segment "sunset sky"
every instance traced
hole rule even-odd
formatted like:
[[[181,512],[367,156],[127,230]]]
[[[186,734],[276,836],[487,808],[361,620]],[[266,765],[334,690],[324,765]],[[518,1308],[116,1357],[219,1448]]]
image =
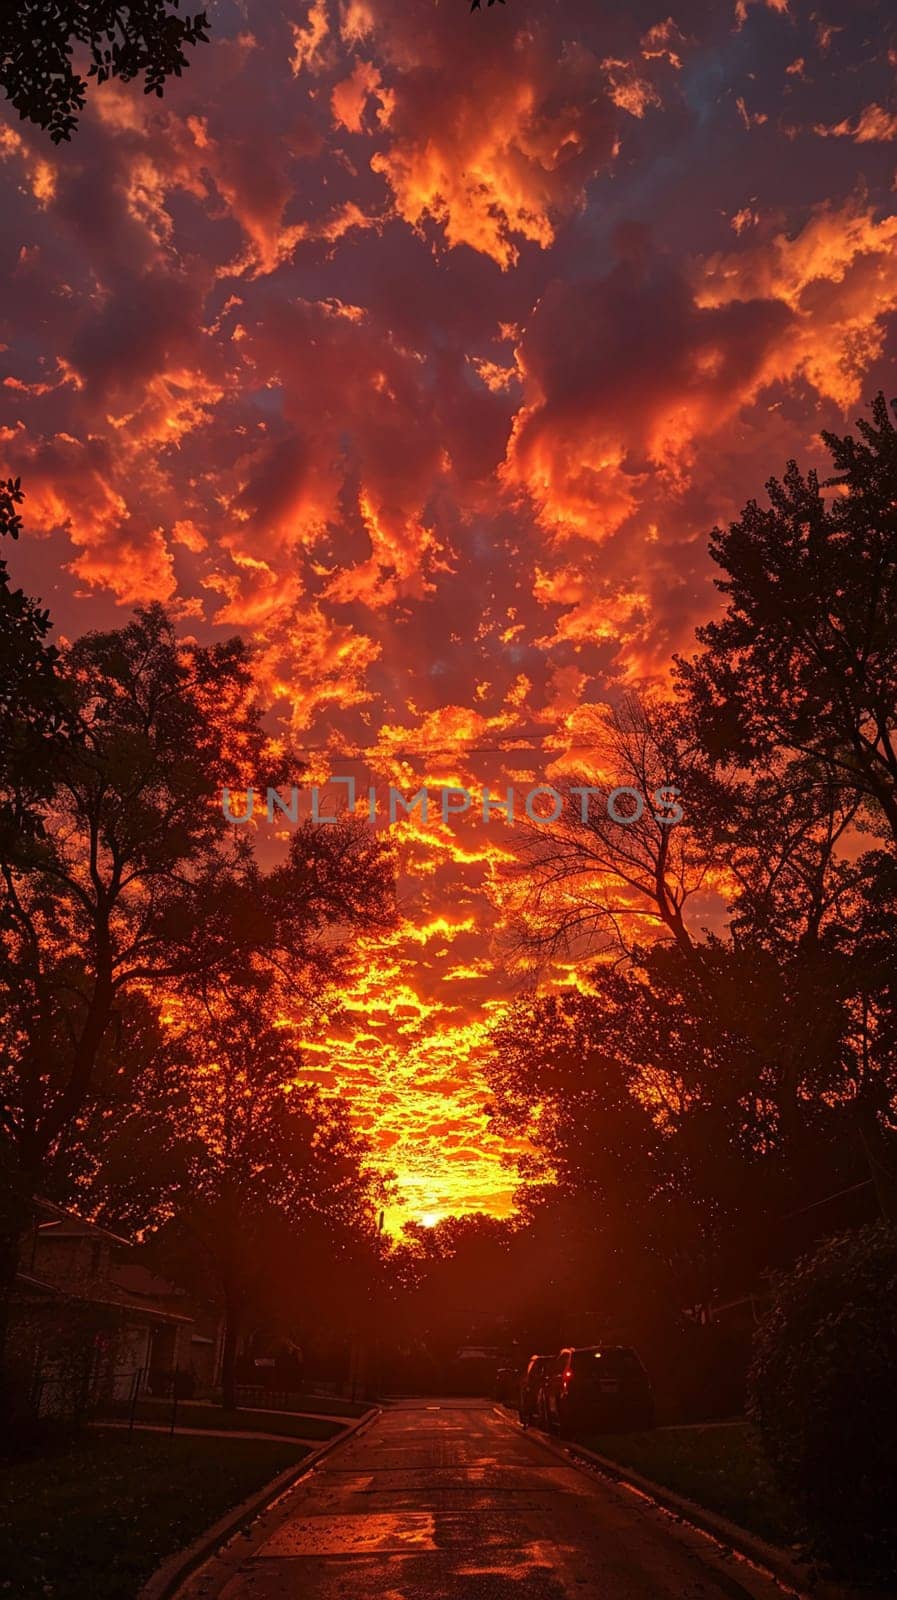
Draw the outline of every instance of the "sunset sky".
[[[819,428],[849,426],[877,386],[892,391],[897,310],[897,21],[879,0],[510,1],[471,15],[466,0],[212,1],[212,43],[192,52],[189,72],[158,101],[131,85],[94,88],[73,143],[55,149],[41,132],[2,113],[1,472],[22,475],[26,537],[9,562],[15,579],[46,602],[62,636],[123,622],[135,603],[164,600],[186,635],[207,640],[239,631],[256,641],[265,695],[318,772],[352,773],[412,790],[425,780],[493,788],[545,778],[565,749],[587,743],[597,709],[626,684],[659,679],[717,603],[706,537],[792,456],[820,463]],[[406,1216],[509,1207],[513,1178],[484,1122],[486,1031],[510,992],[495,928],[508,829],[470,821],[401,829],[403,925],[389,946],[365,962],[343,1026],[308,1054],[315,1078],[348,1094],[384,1163],[399,1172]]]

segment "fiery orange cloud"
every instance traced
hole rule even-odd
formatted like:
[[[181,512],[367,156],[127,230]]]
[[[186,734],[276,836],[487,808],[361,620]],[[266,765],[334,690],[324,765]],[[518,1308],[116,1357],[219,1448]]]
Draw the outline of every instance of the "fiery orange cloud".
[[[760,376],[764,383],[804,375],[816,390],[845,408],[859,401],[866,372],[883,347],[888,318],[897,306],[897,261],[894,254],[897,216],[879,216],[865,199],[850,197],[840,209],[823,202],[796,235],[780,232],[738,253],[727,252],[708,260],[696,294],[700,306],[718,308],[760,299],[785,306],[793,314],[778,343],[766,353]],[[819,339],[820,317],[824,322],[827,337]]]
[[[336,84],[331,95],[331,107],[335,123],[350,132],[359,133],[363,131],[364,119],[370,100],[375,99],[378,104],[377,120],[384,126],[388,123],[394,101],[393,93],[383,87],[379,70],[373,62],[358,60],[348,77]]]
[[[798,0],[611,6],[408,7],[394,0],[307,0],[229,14],[161,102],[116,84],[92,91],[77,139],[57,150],[27,124],[0,122],[4,293],[0,300],[0,472],[23,476],[27,535],[10,555],[15,578],[43,599],[66,636],[120,621],[132,604],[159,597],[197,638],[246,633],[274,733],[301,746],[314,779],[353,772],[361,789],[454,782],[480,792],[547,781],[593,739],[601,710],[626,684],[665,683],[671,657],[718,604],[705,539],[792,456],[821,466],[820,428],[842,428],[879,383],[890,389],[897,322],[892,59],[849,0],[830,0],[824,14]],[[444,823],[438,813],[397,823],[402,924],[383,947],[361,952],[339,1021],[307,1038],[307,1072],[346,1098],[405,1194],[389,1219],[511,1207],[514,1177],[488,1124],[484,1065],[489,1025],[508,1002],[511,982],[501,942],[514,829],[470,814]],[[545,981],[558,986],[584,981],[574,965],[560,963]]]
[[[560,58],[547,45],[539,27],[519,29],[510,52],[488,48],[474,57],[467,52],[455,71],[439,70],[439,48],[446,36],[440,32],[435,40],[425,29],[390,36],[386,47],[399,70],[389,108],[389,137],[384,148],[373,153],[370,166],[388,182],[398,215],[417,230],[429,219],[436,223],[450,249],[464,244],[490,257],[505,271],[519,260],[521,243],[527,240],[547,250],[554,240],[558,221],[582,205],[588,180],[609,163],[615,145],[608,101],[593,92],[600,65],[586,48],[571,44]]]
[[[886,142],[897,138],[897,115],[889,112],[877,104],[870,104],[854,119],[845,119],[832,127],[821,124],[815,125],[814,131],[822,137],[851,138],[857,144],[876,142]]]

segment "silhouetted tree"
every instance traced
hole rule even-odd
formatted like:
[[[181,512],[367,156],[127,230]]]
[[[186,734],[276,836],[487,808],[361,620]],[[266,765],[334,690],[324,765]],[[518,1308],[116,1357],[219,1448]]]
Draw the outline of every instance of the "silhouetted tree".
[[[516,1219],[499,1218],[481,1211],[458,1216],[448,1215],[430,1227],[418,1222],[408,1222],[387,1263],[395,1308],[390,1317],[389,1334],[423,1350],[444,1383],[448,1367],[461,1345],[482,1341],[489,1345],[511,1341],[528,1291],[527,1240]]]
[[[21,590],[11,587],[6,561],[0,558],[0,853],[10,857],[23,835],[32,836],[38,823],[36,802],[47,794],[52,784],[53,759],[60,741],[65,722],[57,669],[57,651],[48,641],[51,624],[48,612]],[[22,524],[17,509],[24,497],[18,478],[0,482],[0,536],[18,540]]]
[[[527,1139],[532,1151],[517,1161],[523,1184],[517,1198],[527,1216],[543,1231],[552,1217],[575,1266],[565,1292],[568,1296],[581,1274],[587,1302],[631,1313],[648,1277],[656,1296],[681,1306],[707,1297],[707,1279],[711,1273],[717,1204],[706,1205],[706,1189],[695,1185],[686,1152],[677,1140],[688,1095],[676,1072],[677,1041],[639,1037],[638,1019],[629,1015],[640,988],[636,977],[605,968],[592,973],[593,994],[572,992],[520,1002],[495,1031],[488,1076],[495,1097],[493,1111],[495,1130]],[[671,1028],[688,1029],[692,1021],[684,1015],[664,1019]]]
[[[897,1229],[880,1224],[831,1237],[774,1284],[771,1308],[757,1334],[750,1380],[749,1412],[773,1470],[776,1486],[798,1512],[813,1552],[854,1583],[878,1580],[884,1592],[892,1592],[897,1574],[897,1512],[892,1487],[897,1466],[897,1445],[893,1428],[881,1423],[897,1404]]]
[[[85,102],[87,82],[81,75],[76,52],[82,52],[88,76],[101,83],[115,76],[126,82],[143,75],[145,92],[161,96],[168,76],[179,76],[188,63],[184,48],[208,40],[206,14],[178,16],[178,0],[130,0],[123,6],[111,0],[9,0],[0,13],[0,86],[21,117],[47,130],[54,143],[69,139]]]
[[[536,960],[559,952],[580,957],[609,949],[625,956],[651,932],[688,947],[693,940],[685,922],[688,907],[705,883],[709,864],[702,840],[702,789],[707,785],[706,762],[674,705],[654,697],[628,694],[615,706],[606,707],[594,731],[594,746],[585,769],[554,782],[562,803],[559,815],[549,822],[522,821],[517,831],[517,859],[508,872],[508,904],[513,911],[518,953]],[[552,805],[546,798],[546,817]]]
[[[239,640],[209,649],[181,649],[161,608],[152,607],[119,631],[88,636],[68,650],[61,668],[74,733],[56,769],[52,791],[41,804],[39,836],[25,861],[15,846],[0,863],[0,990],[5,1004],[0,1069],[4,1138],[23,1204],[40,1184],[90,1094],[94,1071],[113,1019],[116,997],[130,984],[186,975],[197,959],[192,927],[203,914],[223,941],[245,865],[231,851],[224,817],[210,803],[210,792],[230,774],[229,748],[262,762],[266,746],[257,714],[248,704],[249,659]],[[214,695],[236,720],[230,729],[211,715]]]
[[[0,1049],[0,1097],[8,1206],[4,1227],[4,1282],[10,1283],[23,1216],[14,1216],[51,1177],[90,1101],[120,1003],[132,988],[186,987],[262,956],[285,977],[301,973],[303,985],[334,971],[335,928],[386,923],[393,913],[391,856],[385,840],[350,819],[333,826],[297,829],[284,861],[263,873],[244,838],[235,839],[214,796],[224,783],[249,774],[286,784],[299,774],[292,757],[273,751],[251,692],[251,658],[241,640],[211,647],[183,646],[157,605],[115,632],[89,635],[67,650],[61,668],[76,735],[68,743],[43,809],[43,835],[26,863],[15,857],[0,861],[0,991],[4,1004]]]
[[[723,617],[696,630],[704,650],[691,660],[679,662],[679,675],[704,745],[718,763],[748,768],[777,754],[799,756],[825,786],[835,782],[847,797],[859,797],[872,821],[883,825],[897,845],[897,435],[881,393],[872,404],[872,421],[858,421],[859,438],[823,432],[836,472],[822,487],[814,471],[804,476],[792,460],[783,480],[768,481],[769,508],[750,501],[738,521],[711,534],[711,554],[725,575],[717,582],[728,603]],[[826,500],[823,487],[836,490]]]
[[[837,991],[852,1017],[854,1115],[883,1210],[897,1217],[897,1167],[890,1137],[897,1114],[897,1058],[894,1054],[893,993],[879,982],[885,965],[895,963],[893,900],[894,853],[897,846],[897,435],[883,393],[872,402],[872,420],[858,420],[859,437],[823,433],[836,473],[822,485],[813,471],[804,477],[792,460],[783,481],[769,480],[769,508],[750,501],[738,521],[711,535],[711,553],[725,574],[717,583],[728,601],[724,617],[697,630],[703,652],[678,664],[678,676],[696,734],[717,771],[735,773],[759,802],[753,816],[734,808],[741,839],[728,857],[737,870],[739,852],[751,864],[748,875],[741,874],[735,924],[791,967],[790,988],[801,988],[806,1001],[783,1017],[783,1045],[790,1041],[798,1061],[816,1035],[811,970],[841,958]],[[858,839],[871,830],[882,838],[886,849],[856,859]],[[784,871],[765,842],[790,832]]]
[[[488,1073],[493,1096],[492,1114],[497,1130],[532,1140],[532,1152],[522,1158],[522,1168],[530,1182],[549,1182],[581,1196],[587,1188],[609,1217],[640,1204],[662,1180],[662,1139],[650,1105],[635,1096],[638,1069],[610,1053],[603,1025],[603,1009],[592,996],[574,991],[521,1000],[504,1016],[492,1035],[493,1052]]]
[[[596,993],[577,1002],[592,1016],[592,1041],[581,1054],[566,1053],[563,1029],[528,1028],[521,1014],[497,1044],[500,1053],[489,1075],[496,1090],[497,1128],[530,1138],[535,1154],[519,1159],[520,1201],[534,1235],[554,1238],[551,1270],[543,1276],[544,1291],[561,1313],[585,1301],[636,1326],[650,1309],[666,1305],[667,1313],[752,1288],[805,1237],[799,1224],[785,1220],[864,1180],[866,1171],[853,1135],[857,1094],[893,1101],[893,1055],[863,1067],[852,1015],[850,962],[785,972],[764,952],[714,943],[694,965],[669,945],[644,956],[644,970],[596,975]],[[795,1048],[802,1022],[804,1051]]]
[[[209,991],[178,1031],[173,1048],[181,1063],[180,1107],[164,1107],[158,1126],[159,1140],[183,1159],[183,1177],[168,1196],[174,1217],[166,1230],[169,1252],[177,1239],[191,1278],[208,1281],[224,1314],[223,1405],[235,1406],[237,1344],[251,1316],[267,1321],[268,1329],[282,1327],[315,1292],[306,1275],[310,1247],[329,1241],[328,1271],[338,1277],[350,1260],[349,1240],[363,1232],[375,1240],[377,1207],[383,1200],[383,1181],[368,1163],[366,1144],[352,1126],[345,1102],[325,1097],[301,1079],[302,1053],[295,1028],[280,1024],[272,1014],[271,994],[266,985],[222,982]],[[134,1108],[137,1119],[154,1109],[142,1101]],[[140,1161],[142,1142],[137,1141],[131,1159]]]

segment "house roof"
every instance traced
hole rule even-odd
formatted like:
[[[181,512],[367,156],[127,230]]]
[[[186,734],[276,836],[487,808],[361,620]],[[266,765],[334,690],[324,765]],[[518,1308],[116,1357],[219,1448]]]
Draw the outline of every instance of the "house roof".
[[[82,1303],[113,1308],[133,1313],[142,1318],[177,1324],[192,1324],[194,1319],[188,1315],[164,1309],[139,1300],[123,1291],[117,1291],[113,1283],[102,1284],[96,1293],[76,1284],[51,1283],[30,1273],[17,1272],[15,1282],[33,1293],[68,1300],[76,1300]]]
[[[71,1281],[49,1281],[32,1270],[17,1273],[17,1281],[30,1291],[138,1313],[147,1318],[173,1323],[192,1324],[197,1320],[186,1309],[176,1310],[170,1306],[173,1300],[187,1300],[184,1291],[152,1272],[140,1262],[119,1262],[106,1260],[102,1277],[94,1283]],[[73,1240],[82,1237],[99,1238],[133,1253],[132,1242],[42,1197],[34,1198],[35,1211],[45,1219],[38,1222],[35,1231],[37,1239]],[[33,1254],[31,1267],[36,1266]]]
[[[37,1224],[37,1231],[41,1238],[50,1237],[63,1237],[94,1236],[103,1238],[118,1245],[130,1247],[132,1242],[98,1224],[88,1221],[75,1213],[41,1197],[34,1197],[34,1204],[37,1211],[45,1214],[45,1220]]]
[[[113,1264],[110,1270],[109,1280],[131,1296],[156,1300],[185,1299],[185,1291],[152,1272],[142,1263],[128,1263]]]

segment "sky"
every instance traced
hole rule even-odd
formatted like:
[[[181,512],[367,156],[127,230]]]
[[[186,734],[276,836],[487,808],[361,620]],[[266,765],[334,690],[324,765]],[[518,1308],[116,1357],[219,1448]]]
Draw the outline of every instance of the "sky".
[[[500,790],[549,778],[566,751],[587,745],[601,707],[629,686],[666,683],[672,656],[720,606],[706,539],[793,457],[824,466],[819,430],[848,428],[877,388],[897,391],[897,15],[879,0],[512,1],[470,14],[466,0],[212,0],[211,38],[160,101],[127,84],[91,89],[78,133],[67,147],[0,111],[0,471],[22,476],[26,535],[10,563],[15,578],[48,605],[62,637],[123,622],[135,604],[163,600],[185,638],[250,637],[265,703],[308,755],[310,775],[345,774],[412,792],[423,782]],[[511,1206],[514,1155],[488,1130],[487,1035],[512,990],[499,926],[513,830],[497,819],[399,827],[401,925],[383,948],[364,953],[341,1023],[309,1046],[309,1075],[347,1100],[403,1192],[389,1220]]]

